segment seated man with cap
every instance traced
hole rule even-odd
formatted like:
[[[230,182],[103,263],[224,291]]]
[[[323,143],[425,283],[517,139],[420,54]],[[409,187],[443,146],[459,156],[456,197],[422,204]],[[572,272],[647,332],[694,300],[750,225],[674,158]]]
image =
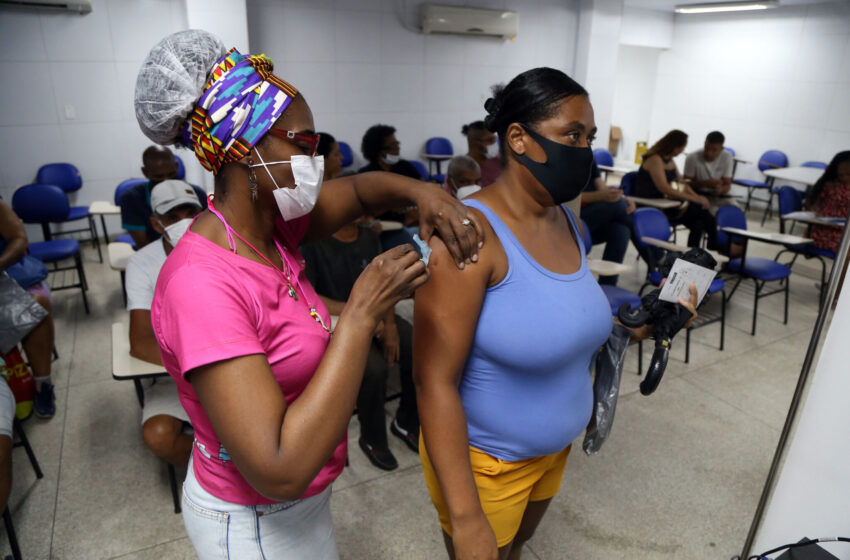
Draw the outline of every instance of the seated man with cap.
[[[133,357],[153,363],[162,364],[159,346],[154,334],[151,318],[151,307],[158,275],[168,255],[202,209],[196,193],[186,182],[175,180],[167,180],[158,184],[150,196],[152,211],[150,225],[161,237],[145,246],[130,257],[126,270],[127,307],[130,314],[130,353]],[[188,462],[194,439],[183,431],[190,421],[179,400],[175,383],[169,376],[154,379],[144,387],[144,404],[142,416],[142,430],[145,443],[154,454],[171,464],[185,466]]]
[[[170,149],[158,146],[151,146],[143,152],[143,166],[141,170],[144,176],[148,181],[139,185],[132,187],[123,192],[119,200],[121,210],[122,228],[129,232],[138,249],[160,238],[160,234],[151,224],[152,211],[151,194],[155,186],[166,180],[176,180],[178,173],[178,166],[173,154]],[[184,182],[179,181],[188,188],[194,189],[201,207],[206,209],[206,193],[201,189]]]

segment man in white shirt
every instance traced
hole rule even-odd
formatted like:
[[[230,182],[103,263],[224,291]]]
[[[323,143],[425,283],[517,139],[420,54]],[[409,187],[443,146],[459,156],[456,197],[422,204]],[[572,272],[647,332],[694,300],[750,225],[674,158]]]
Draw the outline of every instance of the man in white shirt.
[[[723,149],[725,138],[723,134],[714,130],[707,135],[703,149],[690,153],[686,159],[684,169],[684,177],[689,180],[693,189],[708,198],[711,204],[711,211],[716,214],[718,207],[729,205],[738,206],[734,198],[729,195],[732,181],[733,161],[731,154]]]
[[[130,257],[126,270],[127,307],[130,314],[130,355],[152,363],[162,364],[159,347],[153,331],[150,311],[158,275],[167,257],[202,208],[197,196],[190,184],[177,180],[166,180],[156,185],[151,194],[151,206],[154,213],[150,219],[152,227],[161,234],[161,238],[146,245]],[[149,449],[160,458],[172,464],[183,466],[187,465],[194,439],[183,431],[190,421],[179,400],[176,385],[170,377],[159,377],[145,387],[142,423],[143,438]]]

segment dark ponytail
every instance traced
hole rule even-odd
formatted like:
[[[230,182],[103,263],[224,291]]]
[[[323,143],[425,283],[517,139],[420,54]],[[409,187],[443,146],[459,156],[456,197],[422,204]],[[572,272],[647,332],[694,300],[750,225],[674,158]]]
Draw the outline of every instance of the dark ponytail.
[[[503,166],[506,162],[504,144],[508,126],[513,123],[519,123],[531,126],[553,116],[557,112],[559,102],[566,98],[576,95],[588,95],[587,91],[577,82],[561,71],[546,66],[525,71],[514,78],[505,86],[499,85],[492,87],[492,97],[486,101],[484,107],[487,112],[484,123],[487,129],[497,134],[499,139]]]

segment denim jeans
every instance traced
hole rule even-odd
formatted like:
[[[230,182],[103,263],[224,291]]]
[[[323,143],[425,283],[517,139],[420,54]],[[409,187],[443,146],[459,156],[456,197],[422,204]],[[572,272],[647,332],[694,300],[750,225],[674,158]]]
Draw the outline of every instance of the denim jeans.
[[[200,560],[262,560],[266,559],[295,560],[305,559],[326,560],[338,560],[330,508],[331,487],[326,488],[322,493],[302,500],[266,505],[249,506],[232,503],[219,499],[208,492],[196,481],[191,460],[183,488],[183,519],[189,537]]]

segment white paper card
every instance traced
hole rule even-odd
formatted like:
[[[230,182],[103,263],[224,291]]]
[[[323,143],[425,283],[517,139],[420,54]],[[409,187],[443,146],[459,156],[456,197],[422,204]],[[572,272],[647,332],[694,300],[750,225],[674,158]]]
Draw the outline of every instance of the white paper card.
[[[679,258],[674,263],[659,296],[659,300],[675,303],[680,299],[690,300],[689,286],[693,282],[696,286],[698,297],[698,305],[703,299],[716,275],[716,271],[702,267]]]

